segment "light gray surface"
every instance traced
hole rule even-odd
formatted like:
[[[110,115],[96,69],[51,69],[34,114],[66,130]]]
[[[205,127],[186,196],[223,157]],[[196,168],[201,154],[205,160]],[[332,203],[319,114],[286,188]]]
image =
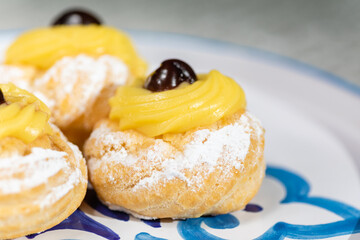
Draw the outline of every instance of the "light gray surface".
[[[100,15],[107,24],[120,28],[153,30],[188,34],[222,40],[263,49],[299,60],[330,72],[360,86],[360,0],[354,0],[292,0],[255,0],[251,1],[225,0],[136,0],[105,1],[85,0],[80,1],[16,0],[9,1],[1,0],[0,17],[0,29],[29,28],[48,25],[56,14],[71,6],[81,6],[89,8]]]

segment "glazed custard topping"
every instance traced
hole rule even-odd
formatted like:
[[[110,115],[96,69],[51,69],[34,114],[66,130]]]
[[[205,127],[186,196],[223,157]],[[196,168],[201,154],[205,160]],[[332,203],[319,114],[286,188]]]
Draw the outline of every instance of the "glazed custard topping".
[[[0,105],[0,139],[6,137],[15,137],[20,139],[27,143],[34,141],[39,136],[46,133],[51,133],[51,129],[48,122],[50,115],[50,111],[45,104],[33,95],[26,91],[21,89],[10,83],[11,84],[0,84],[0,88],[4,96],[5,102]]]
[[[128,37],[123,33],[111,27],[96,25],[79,25],[67,26],[61,25],[52,27],[36,29],[23,34],[8,48],[5,59],[5,63],[10,64],[32,65],[42,69],[47,69],[52,66],[55,62],[66,56],[76,56],[80,54],[85,54],[90,56],[97,57],[106,54],[120,58],[130,68],[130,72],[136,77],[143,76],[147,67],[144,61],[137,56],[133,45]]]
[[[245,110],[246,106],[245,94],[241,87],[232,79],[223,75],[215,69],[206,74],[198,76],[198,80],[192,84],[184,82],[174,89],[161,92],[152,92],[144,88],[137,86],[123,86],[119,87],[115,96],[110,99],[111,110],[110,117],[111,120],[119,121],[119,126],[120,130],[134,129],[149,137],[153,137],[168,133],[181,133],[193,128],[204,126],[211,124],[226,116],[228,116],[238,111]]]

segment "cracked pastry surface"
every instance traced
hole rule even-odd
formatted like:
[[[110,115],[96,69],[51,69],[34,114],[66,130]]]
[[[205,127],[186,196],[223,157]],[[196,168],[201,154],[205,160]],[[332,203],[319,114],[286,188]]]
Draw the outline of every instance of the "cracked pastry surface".
[[[117,125],[113,122],[105,120],[99,124],[85,145],[85,151],[89,166],[90,179],[101,200],[112,209],[122,210],[143,218],[185,218],[196,217],[206,214],[212,215],[225,213],[243,208],[248,201],[256,194],[264,176],[265,165],[263,159],[264,132],[258,120],[248,113],[239,112],[223,119],[206,128],[197,128],[185,133],[167,134],[160,138],[150,138],[132,130],[119,131]]]

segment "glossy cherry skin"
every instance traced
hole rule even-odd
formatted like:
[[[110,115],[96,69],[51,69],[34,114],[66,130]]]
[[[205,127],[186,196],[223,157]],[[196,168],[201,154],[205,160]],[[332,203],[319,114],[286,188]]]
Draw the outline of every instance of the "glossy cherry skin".
[[[180,85],[183,82],[187,82],[191,84],[198,80],[197,79],[196,75],[192,68],[186,63],[180,60],[176,59],[169,59],[162,62],[159,68],[146,79],[144,86],[147,89],[154,92],[158,92],[173,89]]]
[[[53,26],[58,25],[85,25],[94,24],[101,25],[101,21],[93,14],[84,10],[80,9],[70,9],[61,14],[52,24]]]
[[[5,98],[1,89],[0,90],[0,104],[6,104],[6,102]]]

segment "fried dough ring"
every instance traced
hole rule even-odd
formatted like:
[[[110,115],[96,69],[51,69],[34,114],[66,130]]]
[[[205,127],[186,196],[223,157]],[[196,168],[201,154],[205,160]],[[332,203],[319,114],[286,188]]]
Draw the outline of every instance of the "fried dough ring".
[[[159,138],[149,138],[133,130],[119,131],[116,123],[107,120],[100,122],[85,145],[85,155],[88,161],[89,175],[90,180],[100,199],[112,209],[125,211],[137,217],[148,219],[165,218],[181,219],[198,217],[204,215],[211,215],[222,214],[244,208],[257,192],[265,174],[265,164],[263,159],[264,141],[264,131],[259,122],[247,112],[238,112],[215,123],[210,126],[195,129],[182,134],[166,134]],[[194,157],[185,153],[190,147],[192,154],[199,157]],[[222,142],[226,142],[218,149],[216,145]],[[214,158],[212,152],[220,154]],[[221,135],[216,139],[212,138],[217,134]],[[220,150],[218,151],[212,150],[209,146]],[[189,158],[197,162],[189,162]],[[209,159],[200,159],[205,156]],[[211,153],[206,153],[207,149]]]
[[[87,170],[86,165],[81,153],[77,147],[68,142],[61,132],[53,125],[54,134],[40,136],[34,142],[27,144],[18,139],[11,137],[0,139],[0,239],[15,238],[43,231],[56,225],[65,219],[75,211],[80,205],[85,195],[87,186]]]

